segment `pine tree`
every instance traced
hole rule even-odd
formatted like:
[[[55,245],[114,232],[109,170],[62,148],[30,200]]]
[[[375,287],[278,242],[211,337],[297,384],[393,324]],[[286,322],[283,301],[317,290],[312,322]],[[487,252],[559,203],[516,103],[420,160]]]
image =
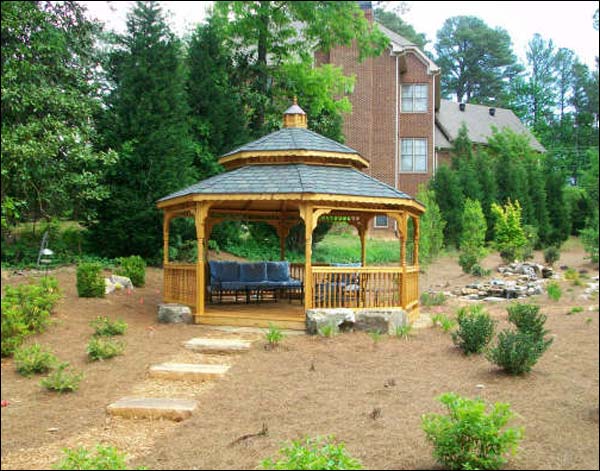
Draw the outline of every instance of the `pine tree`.
[[[120,153],[120,165],[107,177],[112,190],[112,198],[100,207],[99,220],[91,227],[92,239],[99,252],[110,257],[128,254],[138,254],[148,258],[158,256],[161,246],[161,216],[156,207],[157,200],[195,181],[193,165],[193,144],[189,134],[187,98],[185,92],[185,76],[181,58],[180,43],[170,31],[157,2],[137,2],[128,18],[126,35],[120,36],[109,56],[109,77],[114,86],[107,100],[108,108],[104,117],[104,133],[106,144]]]

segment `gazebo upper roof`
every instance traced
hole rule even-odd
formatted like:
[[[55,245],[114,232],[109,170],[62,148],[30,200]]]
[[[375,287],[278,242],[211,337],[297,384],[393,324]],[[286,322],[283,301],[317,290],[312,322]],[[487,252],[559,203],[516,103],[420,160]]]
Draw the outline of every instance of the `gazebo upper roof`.
[[[294,104],[284,112],[284,128],[269,134],[222,155],[218,162],[228,169],[256,163],[280,164],[299,163],[316,163],[322,165],[349,165],[361,169],[369,166],[368,161],[356,150],[307,129],[307,117],[294,98]]]

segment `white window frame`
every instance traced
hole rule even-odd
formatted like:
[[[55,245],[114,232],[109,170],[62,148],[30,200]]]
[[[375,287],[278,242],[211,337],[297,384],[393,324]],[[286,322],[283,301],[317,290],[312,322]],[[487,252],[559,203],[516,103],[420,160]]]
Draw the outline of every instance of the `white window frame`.
[[[405,83],[401,84],[400,103],[400,113],[427,113],[429,104],[429,83]],[[418,86],[424,87],[426,91],[425,97],[420,99],[424,100],[425,106],[425,110],[415,110],[415,104],[416,100],[415,93],[417,85]],[[409,99],[412,105],[410,110],[403,110],[405,101],[404,92],[405,88],[413,89]]]
[[[374,219],[374,227],[377,228],[388,228],[389,226],[389,219],[387,215],[385,214],[378,214],[380,215],[376,215]],[[381,225],[377,223],[377,218],[382,216],[386,218],[386,221],[385,225]]]
[[[427,138],[413,137],[400,138],[398,162],[399,173],[408,174],[427,174],[428,172],[429,149],[428,140]],[[404,170],[402,166],[402,156],[403,142],[408,140],[413,141],[421,140],[425,142],[425,168],[421,170],[415,170],[416,165],[415,164],[414,142],[413,142],[412,165],[412,170]]]

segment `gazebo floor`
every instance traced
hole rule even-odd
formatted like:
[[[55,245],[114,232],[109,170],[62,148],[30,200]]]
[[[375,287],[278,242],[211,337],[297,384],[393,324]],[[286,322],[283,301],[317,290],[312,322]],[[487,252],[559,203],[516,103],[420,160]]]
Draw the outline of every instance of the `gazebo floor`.
[[[242,303],[223,303],[207,304],[205,310],[205,314],[196,318],[196,322],[200,324],[217,325],[245,326],[250,327],[268,327],[271,323],[280,328],[296,330],[305,330],[305,311],[304,306],[300,304],[298,300],[294,300],[290,303],[287,299],[281,301],[266,301],[258,303],[254,302],[248,304]]]

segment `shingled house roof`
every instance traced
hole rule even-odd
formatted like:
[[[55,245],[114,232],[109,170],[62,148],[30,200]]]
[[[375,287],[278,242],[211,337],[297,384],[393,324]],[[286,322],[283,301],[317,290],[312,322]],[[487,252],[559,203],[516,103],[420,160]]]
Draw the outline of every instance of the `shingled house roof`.
[[[214,176],[163,198],[159,202],[191,194],[232,194],[295,193],[334,194],[356,196],[413,199],[412,197],[351,167],[323,166],[300,164],[293,164],[283,165],[249,165]]]
[[[518,134],[524,134],[529,138],[532,148],[540,152],[546,152],[544,148],[527,128],[511,110],[502,108],[494,108],[493,116],[489,106],[466,104],[464,111],[460,110],[459,103],[447,100],[441,100],[440,108],[436,115],[436,147],[440,149],[450,148],[464,122],[467,126],[468,134],[472,142],[486,145],[493,132],[494,127],[500,131],[507,127]],[[443,139],[438,138],[439,134],[443,134]]]
[[[244,145],[225,154],[221,157],[225,157],[242,152],[297,150],[320,151],[354,154],[359,154],[356,150],[304,128],[285,128],[262,137],[257,140]]]

